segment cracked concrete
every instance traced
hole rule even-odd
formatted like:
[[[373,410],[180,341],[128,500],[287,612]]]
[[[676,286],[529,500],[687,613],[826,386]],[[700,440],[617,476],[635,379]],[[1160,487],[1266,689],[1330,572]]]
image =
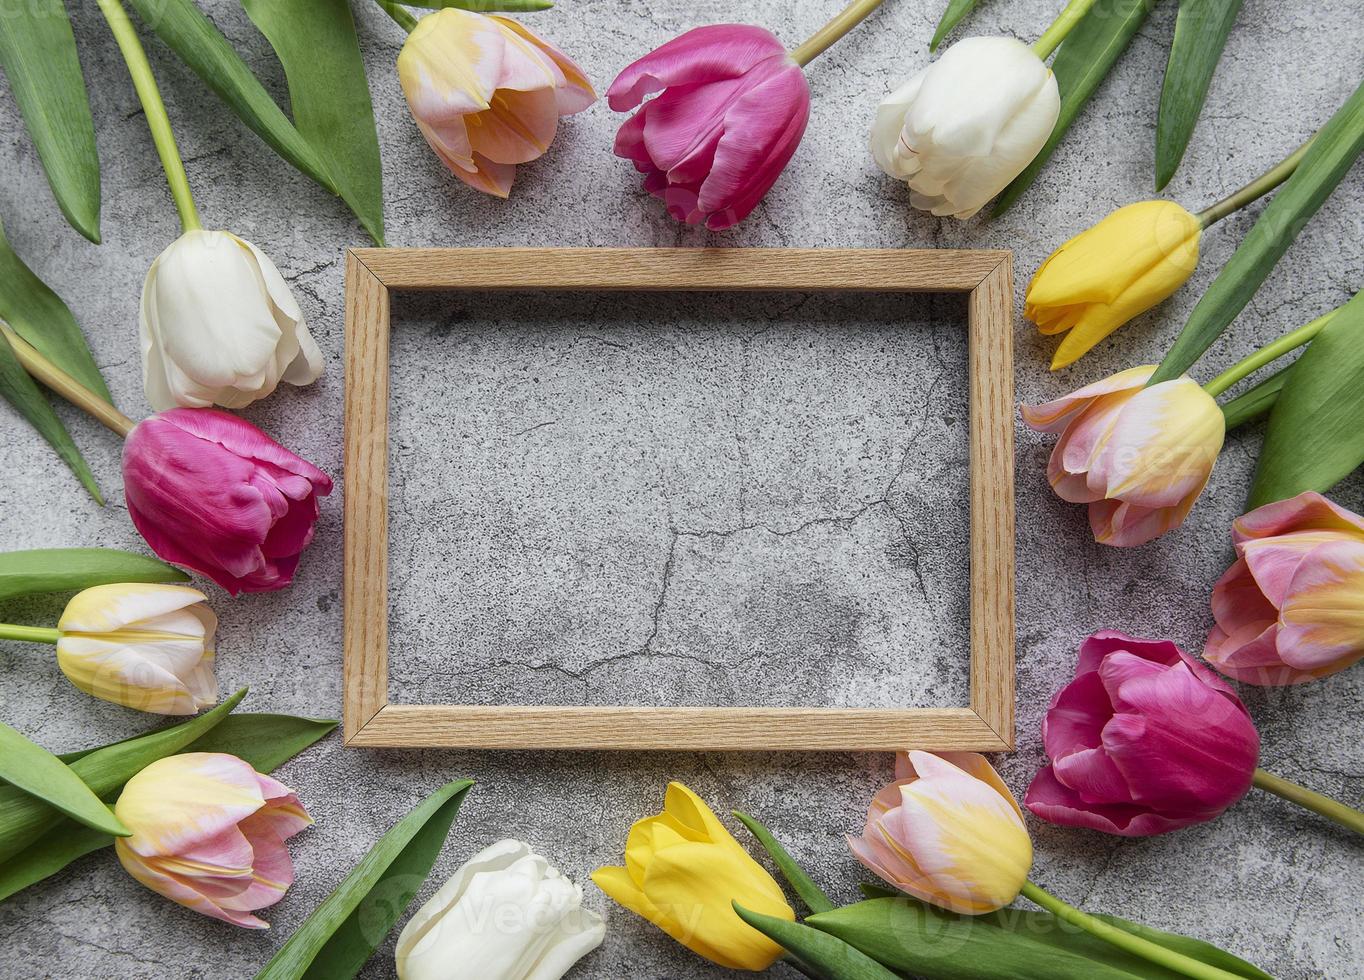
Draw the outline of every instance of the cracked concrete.
[[[937,297],[842,299],[784,294],[770,297],[406,296],[394,306],[392,566],[393,691],[405,697],[476,702],[954,704],[964,700],[963,305]],[[250,977],[398,816],[446,778],[478,779],[425,894],[465,857],[501,835],[526,837],[576,879],[620,856],[631,820],[657,809],[667,779],[687,781],[722,812],[738,807],[759,816],[837,898],[853,899],[861,874],[842,841],[892,767],[883,755],[467,753],[345,750],[335,737],[280,770],[318,818],[291,846],[299,876],[263,934],[238,932],[173,906],[134,883],[105,852],[0,905],[0,976],[69,978]],[[521,168],[509,203],[477,196],[440,169],[406,115],[391,68],[401,37],[378,9],[356,2],[383,143],[389,241],[396,245],[676,245],[1013,248],[1021,284],[1052,248],[1112,208],[1150,195],[1155,109],[1175,3],[1162,3],[1026,197],[1000,220],[959,223],[919,215],[867,159],[863,133],[876,100],[921,65],[940,2],[890,0],[868,25],[809,66],[813,117],[798,154],[768,198],[740,228],[720,236],[675,226],[609,149],[617,118],[602,104],[566,122],[546,158]],[[1359,844],[1290,805],[1256,792],[1214,824],[1132,842],[1033,822],[1038,881],[1076,902],[1224,944],[1288,980],[1361,975]],[[995,760],[1019,793],[1041,762],[1039,718],[1086,632],[1110,626],[1199,646],[1210,621],[1205,596],[1227,560],[1227,524],[1240,508],[1262,434],[1237,432],[1186,527],[1149,547],[1120,552],[1091,543],[1082,513],[1045,490],[1046,440],[1018,430],[1018,752]],[[104,246],[89,246],[61,222],[10,98],[2,97],[0,217],[18,251],[72,306],[123,409],[145,412],[135,351],[138,288],[148,265],[178,229],[131,85],[93,4],[72,4],[104,168]],[[273,156],[153,39],[148,45],[207,225],[224,225],[263,247],[290,281],[328,361],[328,375],[306,390],[284,390],[244,414],[338,477],[341,472],[342,247],[364,238],[345,208]],[[1198,209],[1262,171],[1304,139],[1357,85],[1364,8],[1350,0],[1295,5],[1246,0],[1171,197]],[[340,710],[340,492],[325,502],[316,540],[289,592],[236,599],[211,591],[221,622],[218,674],[226,690],[249,683],[251,709],[336,716]],[[7,420],[0,494],[4,547],[140,546],[118,494],[118,445],[92,423],[61,409],[111,501],[97,509],[30,430]],[[743,17],[794,43],[814,31],[838,3],[568,1],[524,19],[579,59],[600,88],[638,54],[692,25]],[[1341,303],[1362,283],[1364,194],[1356,167],[1199,370],[1213,373],[1274,336]],[[1264,766],[1358,805],[1364,792],[1364,668],[1298,689],[1242,692],[1262,732]],[[1159,355],[1259,211],[1256,207],[1211,229],[1193,282],[1059,378],[1044,369],[1054,343],[1017,320],[1018,396],[1033,401]],[[59,751],[145,731],[147,719],[73,692],[43,650],[0,643],[5,720]],[[724,977],[587,886],[588,901],[609,916],[608,941],[573,975],[600,979]],[[268,48],[235,2],[201,1],[282,104],[286,86]],[[1033,38],[1060,7],[1059,0],[980,4],[967,30]],[[60,615],[61,597],[6,603],[4,618],[41,624]],[[392,978],[391,937],[361,975]],[[1364,507],[1364,482],[1353,478],[1335,494],[1347,506]]]

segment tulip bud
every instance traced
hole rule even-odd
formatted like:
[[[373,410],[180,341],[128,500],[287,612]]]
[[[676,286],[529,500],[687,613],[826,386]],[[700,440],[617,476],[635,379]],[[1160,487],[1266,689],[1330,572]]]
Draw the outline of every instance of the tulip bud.
[[[507,839],[491,845],[465,863],[407,923],[397,940],[396,963],[399,980],[447,980],[455,976],[494,980],[558,980],[581,958],[602,943],[606,927],[597,913],[581,908],[582,891],[523,842]]]
[[[872,128],[870,146],[877,165],[889,175],[907,181],[912,206],[940,216],[971,217],[1028,166],[1047,141],[1059,115],[1060,102],[1056,80],[1044,62],[1022,41],[1004,37],[975,37],[963,39],[881,102]]]
[[[1060,433],[1048,465],[1048,479],[1060,499],[1075,503],[1088,503],[1091,527],[1097,542],[1115,546],[1141,545],[1182,524],[1209,478],[1225,437],[1225,417],[1214,399],[1188,377],[1143,387],[1155,368],[1146,366],[1123,371],[1049,403],[1021,408],[1025,422],[1036,431]]]
[[[135,526],[158,556],[206,575],[233,594],[276,590],[291,583],[302,550],[310,543],[319,513],[317,498],[331,493],[332,481],[322,471],[287,450],[245,420],[218,410],[181,408],[157,414],[137,424],[126,438],[123,454],[125,501]]]
[[[1211,605],[1216,624],[1208,638],[1204,656],[1221,672],[1237,680],[1258,685],[1297,684],[1338,672],[1364,658],[1364,518],[1311,491],[1261,507],[1235,520],[1232,536],[1238,558],[1215,585]]]
[[[984,914],[1011,904],[1025,883],[1033,860],[1032,846],[1018,806],[1011,793],[983,756],[975,753],[932,753],[916,751],[897,754],[896,780],[877,793],[869,808],[863,837],[847,839],[858,861],[891,885],[923,901],[966,915]]]
[[[428,143],[454,175],[473,188],[505,199],[509,195],[517,164],[535,160],[547,150],[556,133],[559,116],[577,113],[594,103],[597,95],[580,67],[566,55],[511,19],[447,7],[420,19],[406,41],[396,63],[399,79],[413,118]]]
[[[1171,642],[1139,639],[1112,630],[1091,635],[1081,646],[1075,678],[1055,695],[1043,723],[1043,743],[1051,762],[1032,780],[1024,804],[1036,815],[1057,824],[1085,827],[1121,836],[1148,836],[1211,820],[1242,798],[1251,786],[1259,750],[1259,737],[1247,710],[1229,686]]]
[[[644,178],[644,189],[662,200],[674,219],[723,231],[745,218],[771,188],[798,147],[809,117],[809,89],[802,71],[776,37],[759,27],[722,23],[693,29],[652,51],[623,70],[608,90],[609,107],[618,112],[631,111],[653,93],[662,93],[645,104],[619,128],[615,141],[615,155],[631,160]]]
[[[296,385],[308,385],[323,372],[323,356],[308,331],[301,311],[288,286],[269,258],[253,245],[226,231],[188,230],[156,257],[143,285],[140,320],[144,383],[148,401],[157,412],[179,406],[241,408],[272,393],[281,380]]]
[[[743,922],[733,910],[734,902],[752,911],[794,922],[794,911],[771,876],[743,849],[700,797],[678,782],[668,784],[663,813],[636,821],[628,835],[624,866],[599,868],[591,878],[611,899],[652,922],[682,944],[707,959],[730,969],[762,971],[782,955],[782,948]]]
[[[1051,366],[1054,371],[1073,363],[1105,337],[1136,316],[1166,299],[1187,280],[1197,266],[1201,231],[1199,220],[1174,201],[1145,201],[1121,208],[1059,247],[1039,268],[1028,286],[1024,313],[1045,335],[1069,331],[1055,353]]]
[[[293,791],[238,758],[224,753],[187,753],[168,756],[153,762],[128,780],[113,810],[133,834],[114,839],[115,851],[123,867],[141,884],[194,911],[242,927],[264,929],[269,925],[251,913],[279,902],[294,879],[293,865],[284,842],[313,822]]]
[[[217,683],[212,671],[214,634],[218,623],[200,591],[180,586],[152,584],[109,584],[88,589],[71,598],[58,624],[57,658],[60,669],[77,688],[98,698],[138,710],[169,715],[189,715],[217,701]]]

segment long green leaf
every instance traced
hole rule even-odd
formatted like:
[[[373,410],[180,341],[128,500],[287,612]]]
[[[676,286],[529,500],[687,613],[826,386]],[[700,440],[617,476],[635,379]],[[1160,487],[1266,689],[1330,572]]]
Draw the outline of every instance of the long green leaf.
[[[0,723],[0,777],[16,788],[94,830],[117,836],[129,836],[131,832],[66,764],[10,726]]]
[[[935,51],[945,36],[965,17],[978,5],[979,0],[949,0],[948,4],[942,15],[929,45],[929,51]]]
[[[753,833],[797,895],[810,911],[816,913],[830,910],[835,907],[832,901],[804,871],[764,825],[751,816],[739,811],[733,811],[733,815],[738,819]]]
[[[1364,347],[1364,291],[1360,292],[1333,317],[1285,374],[1285,382],[1272,411],[1250,497],[1252,508],[1291,497],[1308,490],[1325,492],[1364,462]]]
[[[0,601],[16,596],[52,592],[77,591],[103,584],[184,582],[190,578],[185,572],[154,558],[114,549],[96,548],[59,548],[6,552],[0,553]]]
[[[1239,247],[1199,301],[1178,338],[1153,375],[1147,385],[1180,377],[1191,367],[1241,311],[1294,240],[1364,150],[1364,81],[1318,132],[1293,175],[1277,191]]]
[[[70,768],[80,777],[96,796],[103,797],[114,791],[135,774],[157,759],[177,752],[222,721],[245,695],[246,689],[242,689],[212,710],[186,723],[100,749],[72,762]],[[53,808],[12,786],[0,786],[0,862],[8,861],[27,845],[41,836],[57,816]]]
[[[1243,0],[1180,0],[1173,39],[1164,76],[1158,114],[1156,138],[1156,190],[1163,189],[1178,169],[1205,100],[1212,78]]]
[[[6,6],[0,19],[0,60],[58,205],[72,227],[92,242],[100,242],[100,177],[92,117],[72,29],[61,0],[26,0]]]
[[[1049,138],[1030,165],[1005,188],[993,208],[992,215],[998,216],[1008,209],[1031,185],[1079,113],[1148,16],[1156,0],[1099,0],[1062,43],[1052,64],[1060,95],[1060,109],[1057,121]]]
[[[341,980],[354,976],[403,913],[433,865],[471,781],[461,780],[448,783],[424,800],[397,823],[371,849],[329,897],[312,914],[258,974],[256,980]]]
[[[384,243],[382,177],[379,146],[369,88],[348,0],[241,0],[243,8],[273,47],[285,71],[295,126],[324,159],[340,192],[376,243]]]
[[[1230,973],[1253,980],[1275,980],[1272,976],[1254,965],[1207,942],[1190,937],[1157,929],[1112,915],[1099,913],[1094,916],[1130,933]]]
[[[1239,426],[1253,422],[1269,415],[1288,377],[1291,365],[1273,374],[1242,394],[1221,405],[1227,431],[1231,431]]]
[[[183,748],[183,752],[225,752],[243,759],[259,772],[270,772],[329,733],[336,725],[335,721],[266,714],[243,713],[229,716],[202,736]],[[84,855],[113,844],[113,837],[63,819],[10,861],[0,865],[0,902],[36,882],[46,879]],[[98,750],[93,749],[66,754],[60,758],[69,763]]]
[[[804,964],[830,980],[898,980],[897,976],[865,953],[832,934],[795,922],[750,911],[735,902],[733,907],[737,915],[745,922],[788,951]]]

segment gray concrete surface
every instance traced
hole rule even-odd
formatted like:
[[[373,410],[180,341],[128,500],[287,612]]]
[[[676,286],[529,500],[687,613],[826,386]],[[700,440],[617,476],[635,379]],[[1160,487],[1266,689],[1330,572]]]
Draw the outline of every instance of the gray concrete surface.
[[[402,300],[395,309],[394,392],[393,665],[398,696],[485,701],[954,704],[964,692],[961,308],[946,300],[812,300],[788,296],[735,302],[693,297],[651,303],[555,297]],[[252,975],[387,827],[447,778],[478,779],[434,877],[501,835],[526,837],[576,879],[619,858],[630,821],[657,808],[667,779],[683,779],[720,809],[758,814],[834,894],[850,899],[863,875],[841,843],[892,766],[889,756],[384,752],[344,750],[335,737],[280,770],[318,819],[291,847],[299,877],[261,935],[236,931],[173,906],[129,880],[108,852],[87,858],[0,907],[0,975],[7,977],[232,977]],[[476,195],[443,171],[408,119],[392,70],[401,35],[375,7],[357,3],[383,145],[391,245],[689,245],[1006,247],[1015,250],[1021,286],[1051,248],[1113,207],[1150,195],[1155,107],[1175,4],[1162,3],[1028,196],[1002,220],[942,221],[909,210],[906,191],[873,169],[863,137],[875,101],[922,63],[940,2],[892,0],[864,28],[810,66],[813,118],[796,159],[763,205],[738,229],[718,236],[675,226],[608,149],[618,119],[601,104],[566,123],[547,157],[522,169],[509,203]],[[1238,951],[1281,978],[1356,977],[1364,960],[1359,842],[1275,799],[1255,793],[1214,824],[1132,842],[1034,822],[1037,880],[1077,903],[1199,936]],[[995,761],[1020,794],[1041,761],[1039,718],[1086,632],[1107,627],[1173,638],[1196,650],[1210,622],[1205,596],[1228,556],[1227,523],[1239,511],[1261,436],[1257,430],[1232,436],[1207,494],[1183,529],[1143,549],[1116,552],[1091,543],[1082,513],[1045,489],[1046,443],[1020,428],[1018,444],[1018,751]],[[7,97],[0,210],[15,248],[74,308],[122,407],[144,412],[136,350],[137,297],[145,268],[178,228],[133,91],[92,3],[75,13],[104,167],[104,246],[90,247],[62,222]],[[310,389],[282,391],[245,414],[339,478],[341,470],[342,248],[364,238],[345,208],[279,161],[153,40],[150,47],[204,217],[260,244],[291,281],[328,360],[328,373]],[[1364,8],[1351,0],[1296,5],[1247,0],[1171,197],[1198,208],[1262,171],[1316,128],[1357,84]],[[326,501],[316,541],[290,591],[235,600],[211,593],[222,620],[218,674],[225,690],[249,683],[253,709],[336,716],[340,708],[340,494]],[[97,509],[29,429],[6,417],[0,495],[3,547],[141,546],[116,492],[118,445],[90,422],[63,411],[112,501]],[[567,1],[532,24],[579,59],[601,89],[632,58],[687,27],[739,17],[767,25],[793,45],[820,25],[836,3]],[[1199,371],[1206,376],[1272,336],[1340,304],[1361,284],[1364,196],[1356,168]],[[1297,690],[1244,692],[1263,734],[1264,766],[1358,804],[1364,672],[1358,669]],[[1193,283],[1060,378],[1044,369],[1052,344],[1017,320],[1019,397],[1040,400],[1115,369],[1156,359],[1254,217],[1254,209],[1213,229]],[[0,643],[4,719],[58,751],[141,732],[149,720],[72,691],[41,649]],[[724,976],[588,887],[589,902],[609,916],[608,939],[575,976],[672,978]],[[1035,37],[1059,2],[983,3],[968,30]],[[233,2],[204,5],[279,96],[284,84],[267,46]],[[59,599],[7,604],[5,617],[35,623],[56,617]],[[390,938],[362,975],[393,977]],[[1364,485],[1354,478],[1336,496],[1359,509]]]

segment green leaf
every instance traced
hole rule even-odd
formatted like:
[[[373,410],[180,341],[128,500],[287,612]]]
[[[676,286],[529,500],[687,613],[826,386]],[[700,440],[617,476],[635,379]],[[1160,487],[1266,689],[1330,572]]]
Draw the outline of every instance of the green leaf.
[[[0,553],[0,600],[37,593],[77,591],[103,584],[185,582],[190,577],[179,569],[153,558],[115,549],[95,548],[60,548],[6,552]]]
[[[1205,100],[1212,78],[1243,0],[1181,0],[1163,82],[1158,115],[1156,139],[1156,191],[1163,189],[1178,169]]]
[[[980,0],[950,0],[942,15],[929,45],[930,52],[936,51],[943,38],[968,14],[976,7]]]
[[[482,12],[533,12],[549,9],[554,6],[553,0],[402,0],[402,6],[429,8],[431,9],[454,8]]]
[[[1325,492],[1364,462],[1364,321],[1364,291],[1359,292],[1326,325],[1284,375],[1284,383],[1272,410],[1250,497],[1251,508],[1286,499],[1308,490]]]
[[[1195,938],[1168,932],[1107,914],[1094,914],[1095,918],[1103,920],[1127,932],[1238,976],[1260,980],[1275,980],[1272,976],[1254,965],[1209,943]]]
[[[753,833],[802,902],[814,913],[827,911],[835,907],[832,901],[804,871],[764,825],[751,816],[737,810],[732,813]]]
[[[130,836],[131,832],[65,763],[8,725],[0,723],[0,777],[19,790],[99,832],[120,836]]]
[[[1033,161],[1004,190],[994,206],[991,216],[998,216],[1008,209],[1031,185],[1079,113],[1146,19],[1156,0],[1099,0],[1063,41],[1052,64],[1060,96],[1060,111],[1052,133]]]
[[[336,721],[267,714],[244,713],[231,715],[180,751],[185,752],[225,752],[243,759],[259,772],[268,773],[328,734],[336,725]],[[113,837],[63,819],[11,860],[0,866],[0,901],[33,884],[49,877],[84,855],[113,844]],[[90,749],[58,756],[65,762],[71,763],[99,749]],[[129,739],[111,745],[122,745]]]
[[[26,0],[7,6],[0,18],[0,60],[58,205],[72,227],[92,242],[100,242],[100,177],[92,117],[72,29],[61,0]]]
[[[1280,392],[1287,380],[1291,364],[1265,379],[1243,393],[1222,405],[1227,431],[1258,420],[1268,415],[1276,402]]]
[[[118,789],[130,778],[153,761],[179,751],[223,720],[245,695],[247,689],[242,689],[212,710],[190,721],[137,738],[114,744],[90,753],[72,762],[70,767],[97,797],[104,797]],[[51,807],[12,786],[0,786],[0,862],[7,861],[43,834],[57,815]]]
[[[735,902],[732,907],[741,919],[795,956],[800,961],[831,980],[898,980],[896,975],[858,949],[830,933],[811,928],[806,925],[750,911]]]
[[[347,0],[241,0],[243,8],[273,47],[285,71],[295,126],[323,158],[341,195],[377,243],[383,244],[383,196],[379,146],[369,89],[351,11]]]
[[[354,976],[407,908],[435,861],[472,780],[452,781],[426,798],[395,825],[371,849],[329,897],[312,914],[258,974],[256,980],[340,980]]]
[[[1199,301],[1174,344],[1148,382],[1149,385],[1179,377],[1189,370],[1250,300],[1300,231],[1326,200],[1364,148],[1364,81],[1318,132],[1292,176],[1277,191],[1239,247]]]
[[[895,971],[940,980],[1016,980],[1023,977],[1045,977],[1049,980],[1177,980],[1181,975],[1124,951],[1045,912],[1008,908],[980,916],[962,916],[910,898],[877,898],[809,917],[805,924],[838,937]],[[1242,976],[1264,980],[1264,975],[1254,967],[1198,940],[1148,929],[1141,934],[1184,952],[1202,958],[1216,952],[1218,963],[1241,963],[1241,968],[1223,967]]]

